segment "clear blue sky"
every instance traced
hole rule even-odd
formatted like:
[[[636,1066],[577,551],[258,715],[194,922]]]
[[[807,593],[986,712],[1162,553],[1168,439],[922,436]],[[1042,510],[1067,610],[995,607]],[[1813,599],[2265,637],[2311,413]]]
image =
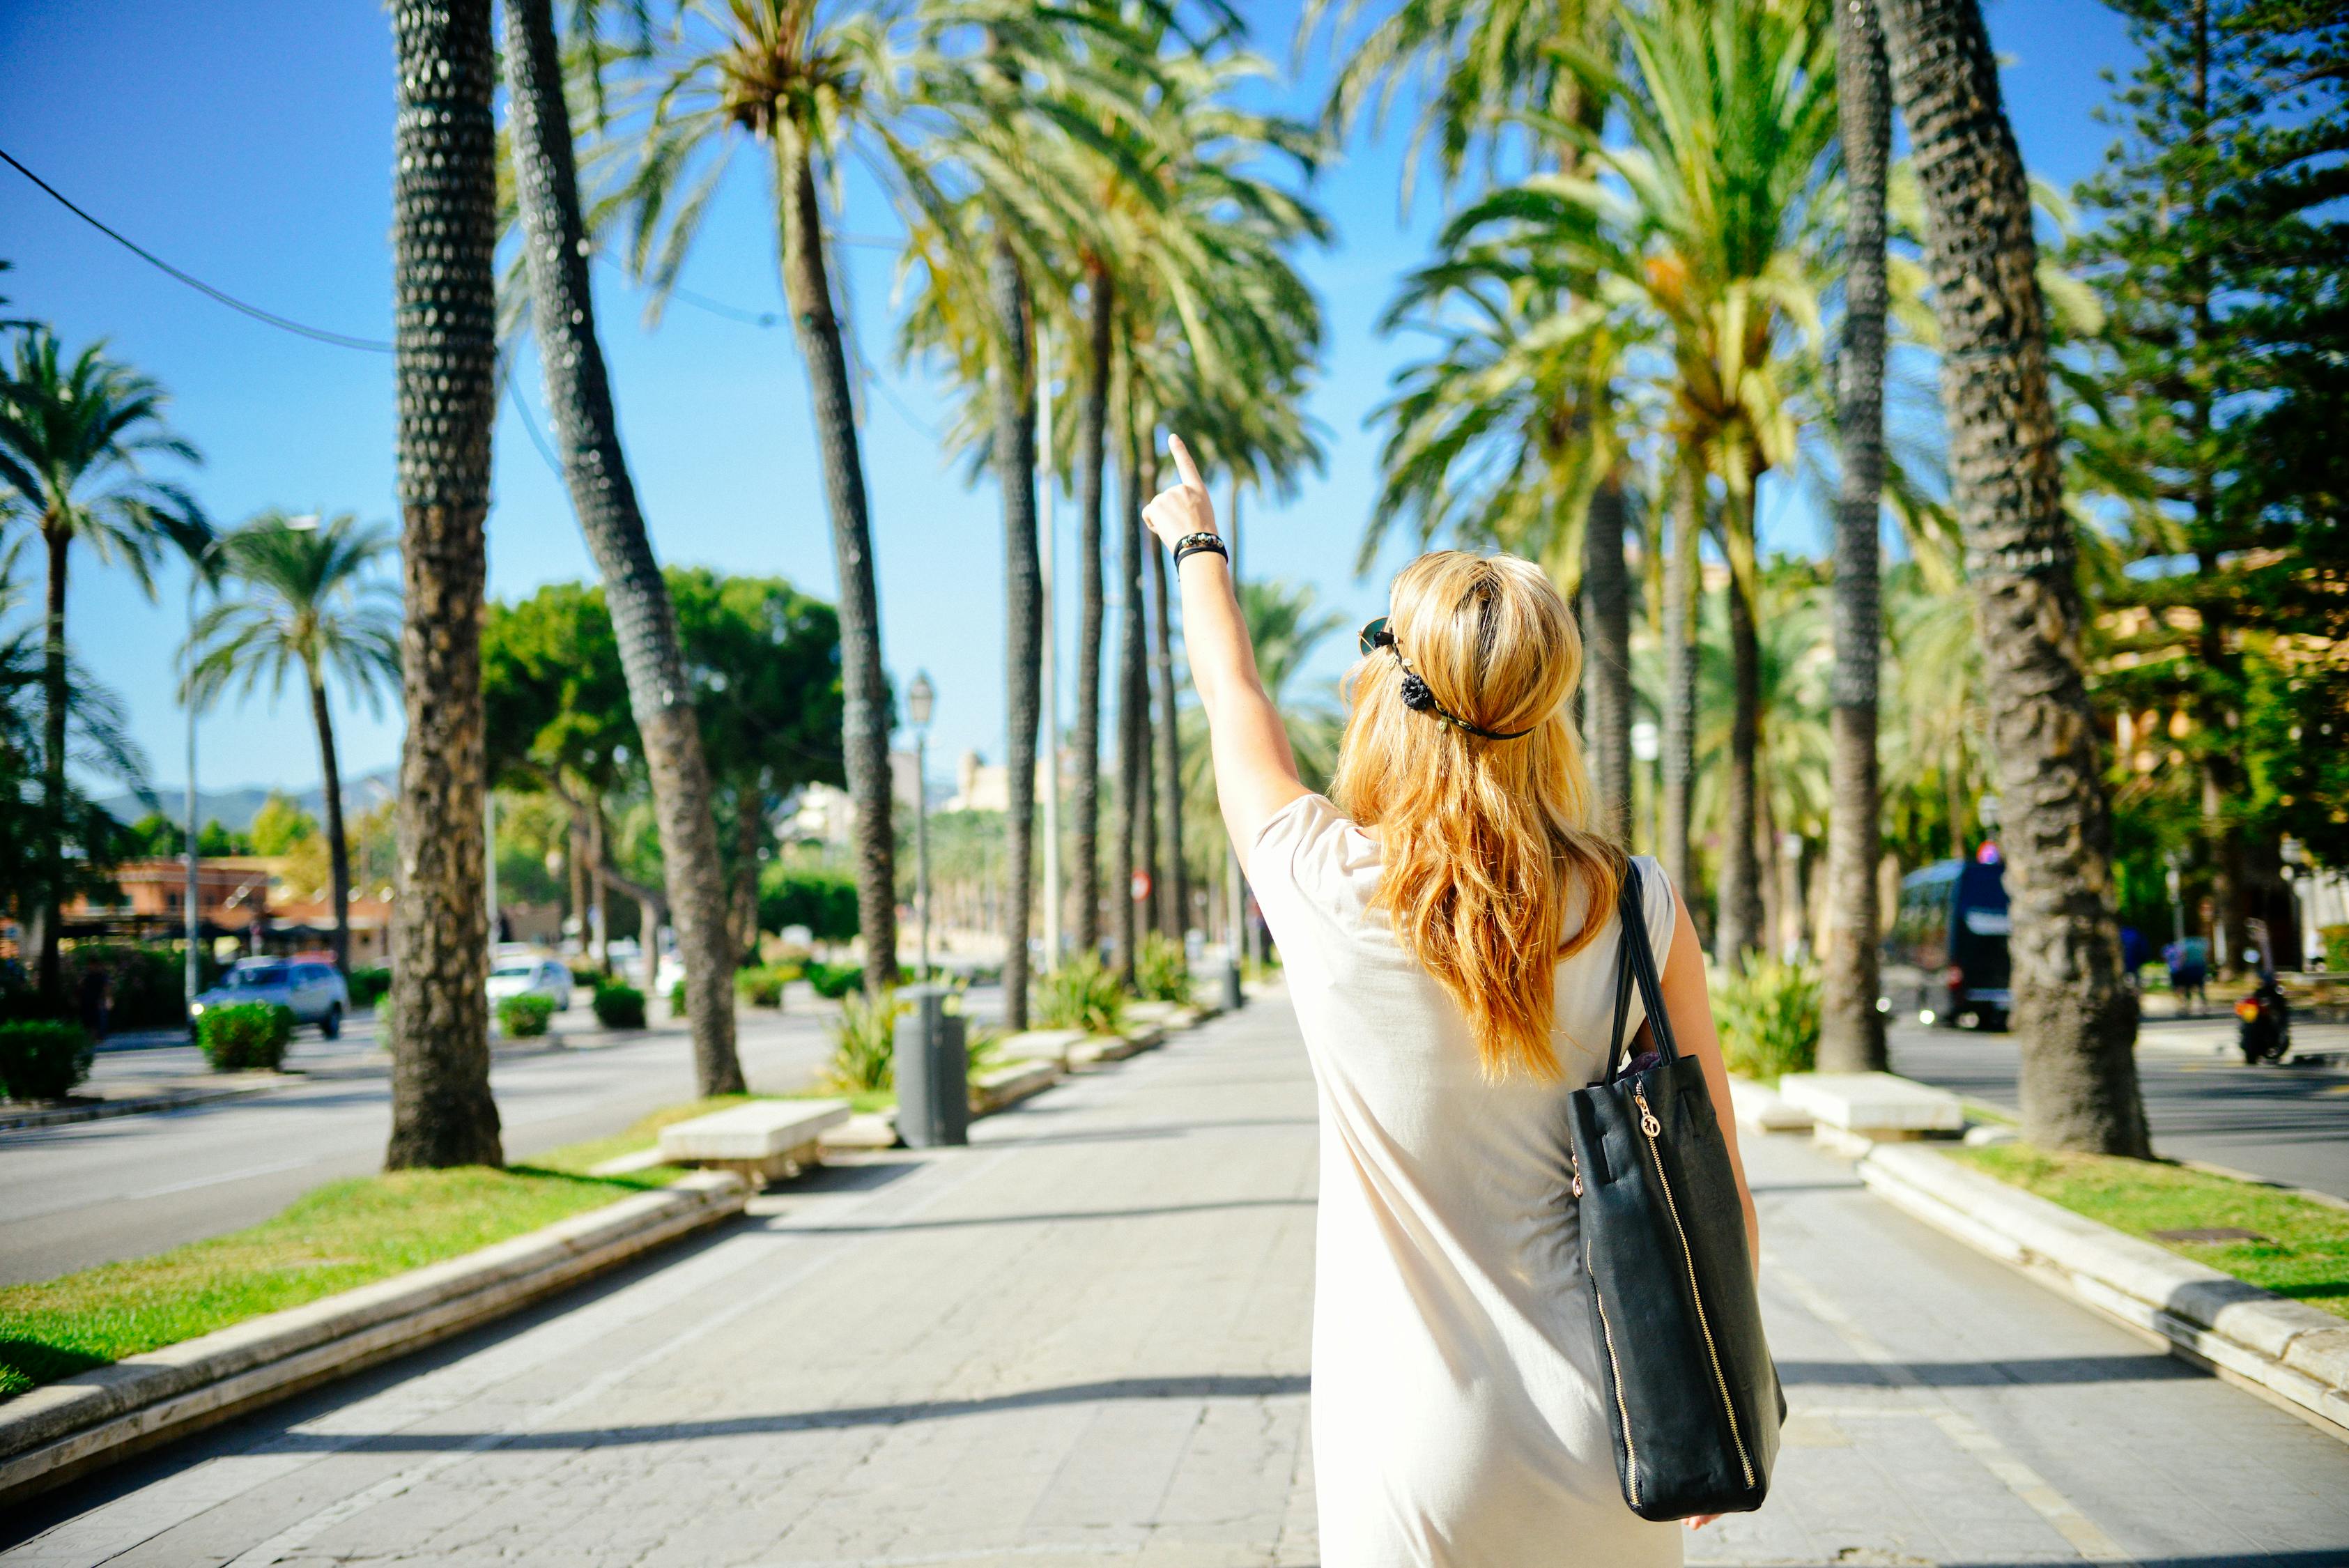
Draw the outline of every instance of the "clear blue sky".
[[[290,317],[363,337],[389,337],[388,209],[393,88],[388,21],[381,5],[301,1],[12,0],[0,9],[0,145],[114,226],[204,280]],[[233,523],[267,505],[395,519],[390,359],[292,338],[210,302],[112,244],[0,165],[0,244],[12,314],[50,321],[72,348],[98,337],[173,392],[175,422],[208,456],[192,486],[216,520]],[[607,272],[598,301],[631,460],[663,559],[787,577],[827,596],[833,580],[803,378],[788,336],[678,306],[651,331],[626,278]],[[864,426],[887,658],[901,680],[926,667],[940,690],[932,744],[942,762],[968,746],[1001,755],[1000,533],[990,489],[968,490],[924,424],[941,418],[936,388],[891,367],[890,253],[853,251],[853,313],[864,352],[897,396],[871,398]],[[1377,613],[1401,546],[1366,580],[1350,572],[1372,488],[1376,440],[1361,422],[1412,345],[1372,331],[1400,273],[1423,258],[1439,211],[1427,185],[1409,214],[1399,212],[1401,129],[1358,140],[1317,187],[1340,238],[1306,261],[1330,327],[1327,372],[1311,405],[1330,435],[1328,472],[1287,505],[1256,503],[1246,518],[1247,571],[1309,581],[1352,619]],[[2111,136],[2090,117],[2107,92],[2099,71],[2127,67],[2130,47],[2116,17],[2093,0],[1995,0],[1989,14],[2019,135],[2032,167],[2065,185],[2092,169]],[[78,657],[121,696],[166,792],[184,776],[171,672],[183,627],[183,573],[173,567],[152,604],[118,570],[78,551],[69,614]],[[593,572],[562,491],[509,405],[500,411],[489,546],[491,592],[506,598]],[[318,763],[304,704],[259,699],[220,705],[202,722],[205,787],[314,784]],[[742,160],[684,281],[699,293],[757,310],[778,300],[772,243],[755,162]],[[338,702],[347,778],[396,763],[398,726]],[[1295,5],[1244,3],[1264,53],[1288,63]],[[1807,547],[1816,524],[1798,504],[1772,510],[1782,545]],[[1300,114],[1318,103],[1319,61],[1281,95]],[[875,202],[852,195],[851,229],[884,231]],[[1061,502],[1061,559],[1073,554],[1071,517]],[[534,354],[521,386],[538,407]]]

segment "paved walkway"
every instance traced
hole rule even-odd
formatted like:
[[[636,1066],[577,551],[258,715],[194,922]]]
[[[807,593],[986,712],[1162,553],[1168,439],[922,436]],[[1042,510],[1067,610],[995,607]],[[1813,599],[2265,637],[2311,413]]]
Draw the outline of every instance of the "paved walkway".
[[[0,1521],[8,1564],[521,1563],[580,1568],[757,1568],[848,1564],[1310,1564],[1318,1561],[1305,1428],[1313,1203],[1312,1096],[1286,1004],[1276,998],[979,1125],[973,1148],[836,1168],[719,1236],[517,1321],[178,1445]],[[1765,1303],[1795,1411],[1770,1507],[1691,1537],[1691,1563],[1969,1564],[2131,1561],[2154,1568],[2349,1563],[2349,1449],[2244,1394],[2201,1376],[1879,1205],[1807,1145],[1780,1139],[1754,1151],[1767,1244]]]

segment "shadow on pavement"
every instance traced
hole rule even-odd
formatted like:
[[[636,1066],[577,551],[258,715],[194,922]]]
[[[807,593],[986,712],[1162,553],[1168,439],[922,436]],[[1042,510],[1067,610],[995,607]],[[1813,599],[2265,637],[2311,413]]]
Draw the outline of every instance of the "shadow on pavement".
[[[762,1227],[767,1233],[811,1235],[881,1234],[1075,1221],[1129,1220],[1185,1214],[1279,1208],[1314,1208],[1313,1198],[1257,1199],[1109,1210],[993,1215],[943,1220],[918,1220],[872,1224],[817,1224],[804,1226],[771,1222]]]
[[[2199,1378],[2204,1375],[2163,1354],[1991,1361],[1899,1364],[1899,1382],[1889,1374],[1894,1369],[1862,1362],[1779,1360],[1777,1366],[1781,1381],[1787,1386],[1893,1387],[1909,1381],[1932,1387],[2078,1385]]]
[[[336,1452],[390,1453],[465,1451],[492,1441],[502,1450],[554,1450],[602,1449],[628,1444],[660,1444],[833,1428],[894,1425],[1030,1408],[1127,1400],[1301,1397],[1309,1392],[1309,1379],[1303,1374],[1182,1376],[1106,1380],[971,1399],[928,1401],[637,1426],[490,1434],[458,1431],[405,1432],[371,1437],[318,1436],[316,1445]],[[273,1450],[299,1452],[310,1435],[295,1431],[272,1442]]]

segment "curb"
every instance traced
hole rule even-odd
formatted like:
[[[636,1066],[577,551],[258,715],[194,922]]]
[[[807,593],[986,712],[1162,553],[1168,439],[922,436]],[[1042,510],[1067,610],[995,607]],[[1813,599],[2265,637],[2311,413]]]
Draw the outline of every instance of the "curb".
[[[632,1197],[480,1251],[42,1386],[0,1406],[0,1504],[16,1502],[129,1456],[502,1317],[645,1252],[740,1213],[748,1196],[739,1178],[716,1172],[688,1176],[668,1189]]]
[[[2016,1268],[2044,1285],[2157,1342],[2172,1354],[2273,1402],[2335,1438],[2349,1443],[2349,1321],[2291,1300],[2109,1228],[1915,1145],[1878,1145],[1858,1160],[1856,1171],[1868,1189],[1903,1211]]]
[[[103,1100],[93,1104],[0,1113],[0,1131],[25,1129],[189,1108],[263,1096],[314,1081],[302,1075],[280,1075],[277,1081],[172,1092],[117,1100]]]

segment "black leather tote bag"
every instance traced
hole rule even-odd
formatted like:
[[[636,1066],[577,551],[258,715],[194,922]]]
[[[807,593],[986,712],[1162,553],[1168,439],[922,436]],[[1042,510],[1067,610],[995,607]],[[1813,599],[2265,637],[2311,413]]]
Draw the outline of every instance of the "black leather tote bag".
[[[1581,1243],[1620,1487],[1628,1505],[1640,1517],[1659,1521],[1755,1510],[1766,1495],[1785,1407],[1763,1330],[1747,1239],[1733,1170],[1698,1058],[1677,1054],[1643,916],[1637,866],[1629,868],[1620,904],[1622,939],[1607,1077],[1569,1096],[1570,1135]],[[1624,1063],[1629,999],[1637,984],[1651,1025],[1652,1050]]]

